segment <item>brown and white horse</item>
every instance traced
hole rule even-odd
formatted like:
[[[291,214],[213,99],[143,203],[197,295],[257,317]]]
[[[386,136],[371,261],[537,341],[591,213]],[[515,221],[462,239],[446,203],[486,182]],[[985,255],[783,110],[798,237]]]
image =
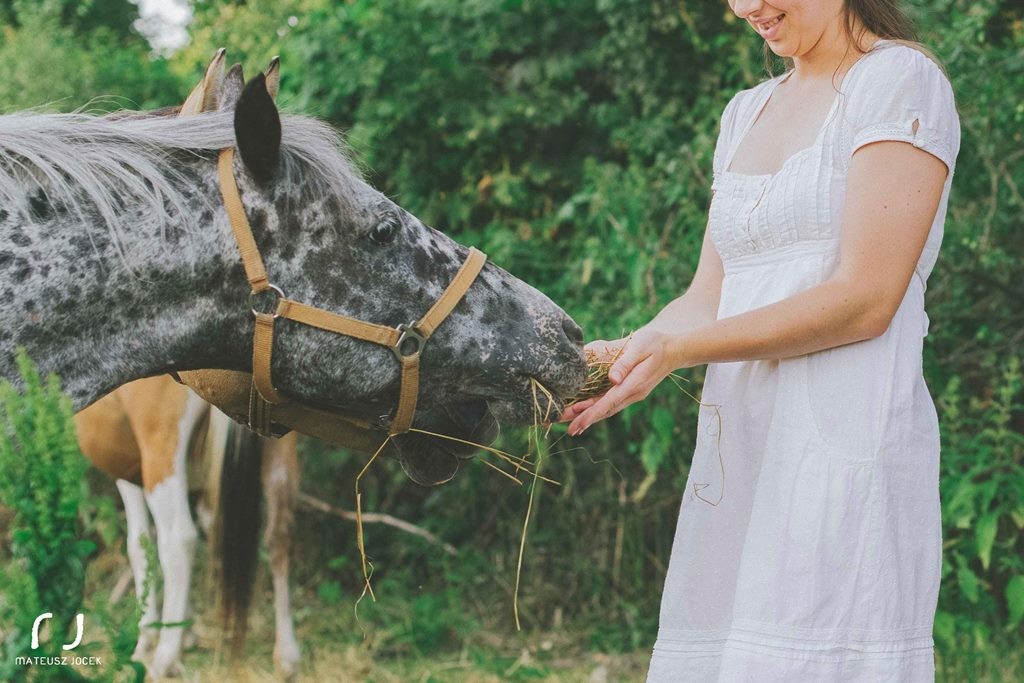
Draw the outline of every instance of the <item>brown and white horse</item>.
[[[137,593],[141,599],[148,566],[142,540],[150,536],[150,513],[155,527],[157,552],[163,577],[163,606],[159,612],[155,593],[149,592],[139,626],[139,637],[133,658],[139,661],[156,645],[148,670],[154,679],[179,673],[186,621],[190,613],[188,600],[197,533],[189,507],[189,491],[204,491],[198,514],[219,559],[225,604],[238,645],[244,633],[258,539],[261,487],[268,504],[265,538],[269,551],[274,593],[275,627],[274,664],[279,674],[290,680],[297,672],[300,652],[292,620],[288,583],[291,536],[298,483],[297,438],[295,432],[278,439],[259,439],[166,375],[127,383],[74,416],[82,451],[98,468],[115,478],[126,510],[128,551]]]

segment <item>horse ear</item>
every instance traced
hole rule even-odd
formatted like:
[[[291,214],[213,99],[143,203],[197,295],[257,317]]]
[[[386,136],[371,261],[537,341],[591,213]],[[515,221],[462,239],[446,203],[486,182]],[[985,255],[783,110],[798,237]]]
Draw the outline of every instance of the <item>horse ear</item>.
[[[224,78],[226,49],[222,47],[218,50],[208,66],[201,81],[192,90],[179,111],[179,116],[188,116],[197,114],[202,112],[215,110],[217,106],[217,96]]]
[[[249,171],[258,182],[267,182],[275,176],[280,162],[281,127],[280,118],[272,97],[268,91],[265,74],[260,73],[247,84],[242,92],[235,109],[234,122],[237,147],[243,161]]]
[[[276,99],[279,87],[280,77],[280,60],[279,56],[274,56],[265,72],[267,90],[272,99]]]
[[[228,71],[224,77],[217,97],[218,105],[218,109],[222,111],[229,111],[234,109],[243,90],[245,83],[241,64],[235,63]]]

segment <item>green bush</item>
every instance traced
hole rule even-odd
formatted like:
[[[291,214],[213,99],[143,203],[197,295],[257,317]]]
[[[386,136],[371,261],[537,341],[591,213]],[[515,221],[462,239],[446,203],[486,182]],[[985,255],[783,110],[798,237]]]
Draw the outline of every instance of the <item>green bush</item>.
[[[19,672],[12,659],[20,655],[61,655],[61,645],[74,639],[66,637],[82,603],[86,560],[96,547],[90,540],[83,539],[78,506],[88,494],[84,478],[87,463],[78,450],[69,399],[61,393],[57,377],[51,376],[44,382],[23,352],[17,358],[23,386],[17,388],[0,381],[0,501],[14,513],[10,531],[12,560],[1,569],[5,588],[0,594],[0,619],[14,628],[3,645],[3,662],[17,678]],[[54,613],[48,641],[41,640],[39,650],[30,650],[29,633],[36,616],[46,612]],[[72,673],[57,667],[40,667],[41,676],[63,681]]]
[[[97,548],[82,513],[91,503],[85,476],[88,463],[79,450],[70,400],[61,391],[57,376],[51,375],[44,380],[21,349],[16,357],[21,379],[17,386],[0,380],[0,505],[10,510],[10,556],[0,563],[0,618],[5,636],[0,645],[0,680],[37,680],[41,681],[112,680],[115,673],[125,669],[138,681],[142,681],[143,667],[128,661],[136,639],[141,603],[135,603],[135,614],[124,621],[112,618],[109,604],[91,599],[81,644],[72,651],[64,652],[61,645],[75,640],[75,615],[86,612],[83,606],[86,564]],[[113,658],[88,667],[89,679],[68,666],[43,664],[27,666],[16,662],[17,657],[93,656],[110,651]],[[46,612],[54,614],[46,629],[41,629],[38,649],[31,649],[31,630],[36,617]],[[104,630],[107,643],[89,642],[88,635],[96,624]]]

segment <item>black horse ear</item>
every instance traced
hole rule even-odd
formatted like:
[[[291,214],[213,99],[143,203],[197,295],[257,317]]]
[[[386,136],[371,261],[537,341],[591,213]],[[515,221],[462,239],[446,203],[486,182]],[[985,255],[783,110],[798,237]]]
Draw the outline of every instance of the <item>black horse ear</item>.
[[[237,147],[245,166],[258,182],[271,181],[278,171],[280,160],[281,128],[280,118],[272,97],[267,90],[265,75],[261,73],[248,82],[242,92],[235,109],[234,122]]]

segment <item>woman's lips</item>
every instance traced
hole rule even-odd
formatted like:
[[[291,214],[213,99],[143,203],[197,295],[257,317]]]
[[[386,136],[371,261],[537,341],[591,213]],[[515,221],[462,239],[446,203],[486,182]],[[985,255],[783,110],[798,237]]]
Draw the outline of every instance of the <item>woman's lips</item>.
[[[755,28],[764,39],[770,41],[775,39],[780,31],[780,28],[786,14],[780,14],[767,21],[755,24]]]

